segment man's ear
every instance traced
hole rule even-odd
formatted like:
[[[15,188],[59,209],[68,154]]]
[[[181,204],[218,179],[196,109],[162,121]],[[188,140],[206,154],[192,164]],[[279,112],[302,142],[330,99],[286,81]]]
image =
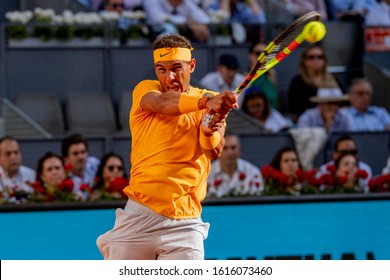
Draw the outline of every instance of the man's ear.
[[[190,69],[190,73],[193,73],[195,71],[196,65],[196,60],[195,59],[191,59],[190,63],[189,61]]]

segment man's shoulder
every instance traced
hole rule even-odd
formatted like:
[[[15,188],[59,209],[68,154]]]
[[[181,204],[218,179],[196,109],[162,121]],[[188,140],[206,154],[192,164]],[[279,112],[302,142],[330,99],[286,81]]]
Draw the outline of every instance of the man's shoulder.
[[[254,170],[259,171],[259,168],[255,165],[247,160],[246,160],[242,158],[238,158],[237,160],[239,168],[242,167],[246,169],[250,169]]]
[[[20,167],[20,171],[23,175],[26,174],[34,174],[36,173],[35,170],[29,167],[22,165]]]

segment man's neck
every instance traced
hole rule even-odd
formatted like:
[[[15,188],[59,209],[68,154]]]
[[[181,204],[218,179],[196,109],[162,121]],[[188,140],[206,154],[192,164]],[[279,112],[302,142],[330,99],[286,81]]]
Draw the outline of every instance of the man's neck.
[[[220,160],[220,165],[223,172],[225,173],[230,177],[232,177],[234,173],[237,169],[237,163],[236,161],[232,163],[225,163],[221,161]]]

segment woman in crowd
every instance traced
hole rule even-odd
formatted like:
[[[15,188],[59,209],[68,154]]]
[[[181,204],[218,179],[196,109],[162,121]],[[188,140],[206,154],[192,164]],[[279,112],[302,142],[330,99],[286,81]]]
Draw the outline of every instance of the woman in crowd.
[[[275,109],[271,108],[270,107],[268,100],[264,92],[260,91],[253,91],[245,94],[242,107],[241,106],[242,111],[246,113],[250,116],[254,118],[263,125],[266,130],[272,133],[277,133],[290,128],[291,122]]]
[[[283,148],[282,148],[276,153],[271,161],[270,166],[279,171],[283,174],[287,176],[291,179],[295,178],[297,175],[297,171],[302,168],[299,159],[298,155],[295,149],[291,147],[285,147]]]
[[[315,106],[315,103],[310,102],[310,98],[316,96],[318,88],[331,88],[340,87],[342,91],[341,85],[331,73],[327,71],[327,58],[324,49],[318,45],[311,45],[302,52],[299,63],[299,73],[292,79],[288,90],[289,106],[289,111],[297,118],[307,109]]]
[[[66,188],[66,174],[64,164],[62,157],[52,152],[46,152],[38,161],[36,171],[36,184],[34,188],[37,195],[39,193],[46,196],[47,200],[55,200],[55,193],[63,187]],[[69,193],[71,193],[73,185],[71,182],[67,186],[70,186]]]
[[[119,155],[112,152],[105,154],[100,158],[101,162],[96,174],[95,183],[94,189],[97,190],[98,197],[95,195],[94,199],[111,198],[118,198],[125,197],[122,191],[125,186],[127,186],[128,181],[123,158]]]
[[[356,154],[348,153],[342,153],[335,161],[335,174],[337,179],[340,186],[346,189],[362,192],[367,191],[367,186],[365,186],[363,180],[365,176],[362,176],[362,170],[359,171],[358,162],[359,162],[358,158]]]

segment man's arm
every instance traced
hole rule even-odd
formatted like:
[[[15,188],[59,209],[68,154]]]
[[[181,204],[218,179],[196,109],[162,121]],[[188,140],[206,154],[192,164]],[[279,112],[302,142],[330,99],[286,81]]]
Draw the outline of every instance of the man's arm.
[[[208,159],[213,160],[219,158],[222,152],[225,142],[224,136],[226,128],[226,121],[227,113],[223,115],[219,114],[216,115],[219,117],[212,127],[207,127],[202,124],[200,130],[200,135],[199,140],[202,151]],[[206,112],[202,119],[205,117],[208,112]]]
[[[140,103],[140,107],[144,110],[165,115],[177,116],[183,114],[205,109],[212,110],[222,115],[226,115],[231,109],[237,107],[237,96],[233,93],[225,91],[215,96],[207,98],[205,102],[204,98],[206,97],[190,95],[186,93],[180,93],[171,91],[163,93],[156,91],[152,91],[142,96]]]

